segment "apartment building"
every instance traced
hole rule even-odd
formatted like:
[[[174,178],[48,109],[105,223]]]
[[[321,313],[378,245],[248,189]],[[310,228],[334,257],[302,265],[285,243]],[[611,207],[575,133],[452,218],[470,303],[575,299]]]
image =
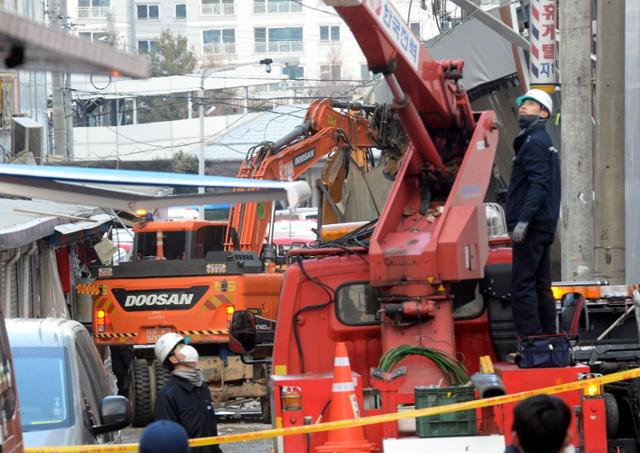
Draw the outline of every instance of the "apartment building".
[[[202,66],[217,66],[257,60],[267,57],[291,63],[279,69],[291,79],[303,79],[312,81],[341,80],[355,81],[368,79],[370,75],[363,55],[349,30],[332,8],[326,6],[322,0],[68,0],[68,10],[77,33],[93,40],[116,40],[118,45],[140,53],[148,53],[155,49],[160,33],[165,29],[187,36],[189,48],[196,54]],[[412,30],[424,40],[438,33],[429,11],[420,7],[424,2],[413,2],[409,0],[394,0],[393,2],[403,17],[408,17]]]

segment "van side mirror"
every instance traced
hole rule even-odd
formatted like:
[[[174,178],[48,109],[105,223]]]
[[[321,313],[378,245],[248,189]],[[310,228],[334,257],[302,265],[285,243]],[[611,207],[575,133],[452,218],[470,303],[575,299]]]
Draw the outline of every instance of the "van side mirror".
[[[102,399],[100,407],[100,415],[101,425],[96,425],[91,427],[91,432],[96,435],[118,430],[127,427],[130,422],[130,412],[128,399],[122,396],[107,396]]]
[[[229,334],[229,346],[232,351],[236,353],[250,353],[256,348],[256,322],[254,314],[246,310],[239,310],[234,312],[231,323]]]
[[[582,294],[575,292],[563,294],[561,301],[560,324],[560,329],[561,331],[571,335],[576,335],[579,333],[582,320],[583,328],[588,328],[588,319],[585,299]]]

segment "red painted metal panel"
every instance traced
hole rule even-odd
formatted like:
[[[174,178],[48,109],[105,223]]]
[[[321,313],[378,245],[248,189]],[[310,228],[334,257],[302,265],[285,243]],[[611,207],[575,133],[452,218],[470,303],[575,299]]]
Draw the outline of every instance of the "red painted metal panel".
[[[496,371],[502,378],[507,394],[516,393],[569,382],[576,381],[579,375],[591,371],[588,366],[583,365],[561,368],[549,368],[521,369],[512,364],[498,363],[495,367]],[[504,405],[501,419],[497,420],[508,444],[511,442],[511,428],[513,424],[513,409],[517,403]],[[556,395],[565,401],[569,407],[579,406],[582,402],[581,391],[573,391]],[[573,416],[570,428],[574,439],[578,439],[578,435],[575,418]]]

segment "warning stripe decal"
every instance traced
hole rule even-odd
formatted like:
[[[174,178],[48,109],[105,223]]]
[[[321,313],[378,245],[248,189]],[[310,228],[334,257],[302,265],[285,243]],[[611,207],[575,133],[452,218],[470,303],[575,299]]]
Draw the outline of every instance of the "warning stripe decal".
[[[132,332],[134,333],[97,333],[94,335],[98,338],[125,338],[136,337],[138,333]]]
[[[227,330],[181,330],[180,333],[184,335],[225,335],[229,333],[229,331]]]

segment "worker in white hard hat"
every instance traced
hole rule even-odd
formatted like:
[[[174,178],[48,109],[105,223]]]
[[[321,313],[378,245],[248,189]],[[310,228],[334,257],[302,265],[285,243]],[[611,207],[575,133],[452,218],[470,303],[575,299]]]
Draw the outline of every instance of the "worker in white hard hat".
[[[189,438],[193,438],[217,436],[217,423],[213,404],[208,386],[205,382],[201,370],[196,367],[199,357],[198,351],[186,342],[184,337],[176,333],[168,333],[161,336],[155,344],[155,354],[157,361],[171,371],[171,378],[165,385],[158,396],[155,409],[155,420],[170,420],[181,424],[187,432]],[[205,453],[222,453],[218,444],[191,449],[192,452]]]
[[[513,144],[515,154],[507,198],[506,217],[513,244],[512,289],[511,293],[513,314],[516,332],[520,338],[543,334],[556,333],[555,304],[551,288],[550,248],[553,242],[559,215],[560,199],[560,163],[559,156],[546,129],[546,123],[553,110],[553,102],[548,93],[538,89],[530,89],[516,100],[519,110],[518,118],[521,129]]]

